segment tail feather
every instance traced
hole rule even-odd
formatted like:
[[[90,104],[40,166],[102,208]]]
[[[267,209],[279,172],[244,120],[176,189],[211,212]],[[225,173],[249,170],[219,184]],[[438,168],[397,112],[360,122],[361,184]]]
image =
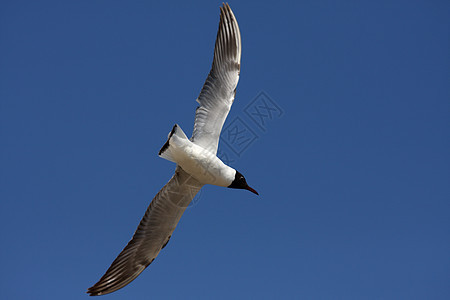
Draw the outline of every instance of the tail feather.
[[[176,163],[176,155],[175,153],[177,149],[177,139],[180,140],[188,139],[187,137],[180,127],[176,124],[175,124],[172,129],[168,136],[168,138],[166,142],[162,147],[159,152],[159,156],[163,158]]]

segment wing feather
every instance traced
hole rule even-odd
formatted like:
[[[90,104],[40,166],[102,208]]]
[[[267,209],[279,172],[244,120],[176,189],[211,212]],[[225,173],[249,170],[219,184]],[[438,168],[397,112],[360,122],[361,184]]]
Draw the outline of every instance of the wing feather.
[[[89,288],[87,292],[92,296],[107,294],[115,291],[125,286],[135,279],[157,256],[162,248],[166,245],[186,208],[202,186],[199,182],[179,167],[177,167],[174,175],[170,180],[158,193],[152,200],[143,217],[133,237],[127,245],[113,262],[107,271],[96,284]]]
[[[239,28],[235,17],[228,4],[224,4],[221,8],[219,27],[216,40],[212,67],[199,96],[197,100],[200,105],[196,111],[195,123],[192,141],[213,153],[216,154],[218,146],[220,134],[224,123],[234,100],[240,72],[241,44],[241,40]]]

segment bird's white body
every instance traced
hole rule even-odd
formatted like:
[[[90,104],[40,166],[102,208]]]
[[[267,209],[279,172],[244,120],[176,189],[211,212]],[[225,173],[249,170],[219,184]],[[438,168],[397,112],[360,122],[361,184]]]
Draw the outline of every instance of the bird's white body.
[[[181,168],[192,176],[202,184],[209,184],[226,187],[230,186],[235,178],[236,170],[224,164],[217,156],[206,149],[190,141],[178,125],[175,125],[168,138],[165,149],[161,150],[159,155],[164,158],[178,164]]]
[[[208,151],[188,140],[183,142],[184,143],[184,147],[176,161],[182,168],[184,170],[191,175],[201,183],[204,184],[209,184],[226,187],[230,186],[234,179],[236,170],[224,164],[219,158]]]

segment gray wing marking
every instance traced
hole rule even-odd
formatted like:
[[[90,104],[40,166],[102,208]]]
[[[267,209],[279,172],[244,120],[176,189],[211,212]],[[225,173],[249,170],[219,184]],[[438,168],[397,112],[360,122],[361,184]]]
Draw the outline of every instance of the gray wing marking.
[[[113,262],[101,279],[87,291],[91,296],[107,294],[115,291],[125,286],[135,279],[157,256],[162,248],[166,245],[186,208],[202,186],[199,182],[179,167],[178,166],[173,176],[170,180],[158,193],[152,200],[143,217],[133,237],[127,245]]]
[[[239,79],[241,51],[241,40],[239,28],[235,17],[228,4],[224,4],[221,8],[219,27],[216,40],[212,67],[199,96],[197,100],[200,104],[196,111],[195,123],[192,141],[213,153],[216,154],[218,146],[220,134],[224,123],[235,97],[237,83]]]

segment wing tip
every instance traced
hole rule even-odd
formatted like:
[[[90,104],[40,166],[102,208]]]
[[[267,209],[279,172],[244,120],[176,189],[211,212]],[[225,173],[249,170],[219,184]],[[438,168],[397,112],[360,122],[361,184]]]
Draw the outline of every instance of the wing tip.
[[[87,289],[86,293],[90,296],[99,296],[104,294],[100,291],[96,291],[95,289],[95,285]]]
[[[236,62],[240,64],[241,52],[241,37],[239,28],[237,20],[230,6],[226,3],[222,3],[222,6],[220,6],[220,15],[219,28],[217,34],[215,47],[214,51],[213,68],[217,67],[227,61],[230,62]],[[237,70],[240,70],[240,65],[238,65],[233,64],[232,67],[238,66]]]
[[[95,284],[89,288],[87,289],[86,293],[90,296],[99,296],[111,293],[115,291],[120,288],[115,288],[115,285],[111,286],[104,286],[103,278],[100,280]]]

